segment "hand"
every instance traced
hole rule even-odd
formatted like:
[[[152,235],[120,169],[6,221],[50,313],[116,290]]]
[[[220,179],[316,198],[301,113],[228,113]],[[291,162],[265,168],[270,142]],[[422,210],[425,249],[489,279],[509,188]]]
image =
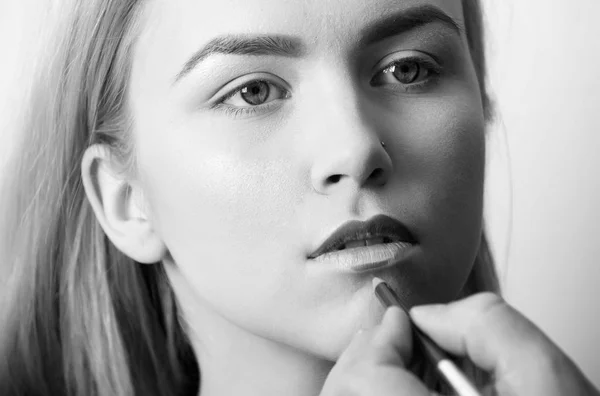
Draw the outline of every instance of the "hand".
[[[466,356],[478,367],[494,374],[496,395],[505,396],[562,396],[567,395],[600,396],[598,392],[577,367],[541,330],[497,295],[492,293],[480,293],[446,305],[432,305],[413,308],[410,313],[414,323],[426,333],[444,349],[455,355]]]
[[[411,329],[408,317],[399,307],[391,307],[386,310],[381,323],[373,329],[363,330],[357,333],[330,372],[319,396],[370,396],[431,395],[415,375],[407,370],[405,362],[409,362],[412,352]]]
[[[494,390],[498,396],[561,396],[565,395],[590,396],[600,396],[598,392],[569,358],[531,322],[496,295],[491,293],[480,293],[446,305],[432,305],[413,308],[410,313],[414,322],[443,348],[453,354],[467,357],[480,368],[494,374],[495,381]],[[396,396],[403,395],[428,396],[432,394],[406,367],[405,362],[409,362],[412,346],[400,341],[408,330],[408,317],[399,309],[394,307],[387,310],[381,324],[375,328],[356,335],[348,347],[342,354],[326,380],[321,396],[353,395],[358,396]]]

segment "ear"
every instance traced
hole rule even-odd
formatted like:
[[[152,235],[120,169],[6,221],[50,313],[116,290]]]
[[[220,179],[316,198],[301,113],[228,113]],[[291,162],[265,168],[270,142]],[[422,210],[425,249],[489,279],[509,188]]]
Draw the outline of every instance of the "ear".
[[[155,230],[147,213],[148,203],[145,199],[141,187],[128,181],[116,171],[119,167],[112,163],[109,149],[106,145],[96,144],[88,148],[83,155],[81,167],[83,185],[88,199],[92,207],[98,221],[109,239],[120,251],[134,260],[141,263],[155,263],[161,261],[167,250],[165,245]]]

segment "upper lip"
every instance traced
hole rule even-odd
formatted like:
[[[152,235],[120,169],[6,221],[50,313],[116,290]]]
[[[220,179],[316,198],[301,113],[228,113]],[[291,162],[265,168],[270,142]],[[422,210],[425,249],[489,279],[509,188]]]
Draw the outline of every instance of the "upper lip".
[[[307,258],[312,259],[323,254],[336,250],[344,244],[351,241],[363,240],[371,238],[383,237],[413,243],[416,241],[406,226],[399,221],[388,216],[381,214],[373,217],[365,222],[354,220],[346,222],[336,229],[320,246],[320,247],[310,254]]]

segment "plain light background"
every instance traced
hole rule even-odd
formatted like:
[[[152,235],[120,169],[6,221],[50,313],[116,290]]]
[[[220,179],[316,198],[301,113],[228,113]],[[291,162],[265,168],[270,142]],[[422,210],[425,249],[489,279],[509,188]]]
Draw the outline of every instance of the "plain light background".
[[[581,368],[596,385],[600,387],[600,217],[600,76],[600,26],[596,19],[600,12],[600,0],[484,0],[489,26],[490,85],[498,106],[498,120],[490,130],[485,214],[492,245],[503,282],[505,298],[546,332]],[[12,133],[13,116],[29,65],[28,51],[34,53],[42,17],[39,11],[40,0],[0,0],[0,166],[0,174],[11,171],[2,166],[14,140]]]
[[[489,49],[492,86],[497,98],[501,121],[491,130],[489,179],[486,210],[495,251],[505,275],[505,294],[508,300],[537,324],[573,358],[598,387],[600,383],[600,121],[600,25],[595,19],[600,12],[600,0],[484,0],[491,32]],[[510,201],[512,186],[512,213]]]

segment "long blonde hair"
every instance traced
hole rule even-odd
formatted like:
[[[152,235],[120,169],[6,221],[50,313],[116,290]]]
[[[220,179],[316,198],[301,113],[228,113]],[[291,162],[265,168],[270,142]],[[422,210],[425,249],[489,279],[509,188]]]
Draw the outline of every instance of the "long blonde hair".
[[[95,143],[107,144],[125,174],[134,179],[137,170],[131,137],[132,119],[126,101],[132,51],[138,31],[142,2],[137,0],[72,0],[70,4],[61,1],[61,17],[47,36],[49,50],[41,54],[24,110],[15,153],[10,159],[0,197],[0,262],[10,270],[4,285],[0,338],[0,395],[196,395],[199,389],[200,369],[178,315],[178,306],[162,265],[141,265],[117,250],[103,232],[84,193],[80,173],[81,158],[86,148]],[[482,17],[479,0],[463,0],[469,45],[480,83],[486,118],[491,118],[490,104],[485,86],[486,80]],[[484,232],[475,264],[465,289],[467,294],[485,290],[499,291],[498,279]]]

